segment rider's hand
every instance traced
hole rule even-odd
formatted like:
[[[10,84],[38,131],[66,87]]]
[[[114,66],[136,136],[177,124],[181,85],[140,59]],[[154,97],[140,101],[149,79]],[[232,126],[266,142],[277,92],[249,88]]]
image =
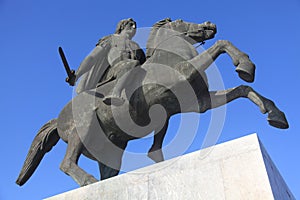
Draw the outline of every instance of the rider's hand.
[[[71,77],[67,77],[65,81],[68,83],[69,83],[70,86],[74,86],[75,84],[76,78],[75,71],[73,70],[71,70]]]

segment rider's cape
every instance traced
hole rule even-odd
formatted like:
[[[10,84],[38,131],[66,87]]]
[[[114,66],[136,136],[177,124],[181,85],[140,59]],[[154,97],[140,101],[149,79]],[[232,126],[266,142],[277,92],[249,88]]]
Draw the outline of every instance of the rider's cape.
[[[76,89],[76,91],[78,94],[84,91],[96,88],[96,87],[98,83],[102,78],[105,72],[108,68],[110,66],[107,57],[109,46],[109,37],[106,37],[99,41],[99,42],[95,48],[93,50],[85,59],[81,64],[78,69],[78,72],[83,72],[82,76],[81,73],[78,78],[80,77],[80,81]]]

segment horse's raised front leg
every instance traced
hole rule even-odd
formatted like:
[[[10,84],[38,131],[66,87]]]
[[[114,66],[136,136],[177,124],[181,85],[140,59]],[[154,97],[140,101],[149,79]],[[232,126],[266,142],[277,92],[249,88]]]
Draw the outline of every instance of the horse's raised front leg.
[[[65,173],[73,178],[80,186],[84,186],[99,181],[91,175],[86,172],[78,166],[78,161],[84,147],[78,135],[76,135],[78,134],[73,132],[73,134],[70,134],[68,138],[68,145],[66,154],[60,166],[60,169]]]
[[[251,60],[250,60],[248,55],[237,48],[230,42],[226,40],[218,40],[215,44],[205,51],[199,55],[189,61],[192,64],[196,67],[197,67],[198,71],[203,71],[207,69],[217,58],[220,54],[227,53],[232,59],[233,63],[236,67],[236,71],[238,72],[240,78],[248,82],[252,82],[254,81],[255,71],[255,66]]]
[[[167,119],[166,123],[163,128],[159,131],[155,131],[154,136],[154,140],[153,144],[148,152],[148,157],[152,159],[153,161],[158,162],[164,161],[164,155],[163,157],[162,147],[163,141],[167,131],[168,125],[168,121]]]
[[[242,85],[235,88],[230,89],[222,91],[216,91],[210,92],[210,96],[203,97],[200,101],[201,112],[205,112],[207,110],[221,106],[235,99],[242,97],[250,99],[250,100],[258,106],[263,114],[268,112],[268,117],[267,119],[270,125],[271,125],[278,128],[285,129],[289,127],[289,126],[284,113],[277,108],[273,101],[270,100],[262,96],[251,88],[250,86],[246,86]]]

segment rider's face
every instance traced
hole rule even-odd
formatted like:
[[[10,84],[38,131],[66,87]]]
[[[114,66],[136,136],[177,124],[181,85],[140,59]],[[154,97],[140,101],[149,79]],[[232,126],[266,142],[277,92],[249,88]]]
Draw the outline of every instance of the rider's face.
[[[123,32],[125,32],[128,36],[130,40],[135,34],[136,32],[136,26],[134,22],[129,22],[122,31]]]

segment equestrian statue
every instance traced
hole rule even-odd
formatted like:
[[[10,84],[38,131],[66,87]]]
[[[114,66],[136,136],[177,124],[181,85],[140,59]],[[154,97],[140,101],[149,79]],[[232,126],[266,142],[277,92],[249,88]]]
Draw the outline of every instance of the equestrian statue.
[[[144,137],[154,131],[154,140],[147,156],[156,162],[164,161],[162,146],[168,127],[169,118],[175,114],[192,112],[203,113],[211,109],[219,107],[239,98],[246,98],[258,106],[261,112],[267,115],[268,124],[277,128],[284,129],[290,127],[283,112],[279,110],[273,102],[255,91],[252,87],[244,85],[221,91],[210,91],[207,76],[205,72],[221,54],[228,54],[232,60],[239,77],[246,82],[254,82],[255,66],[247,54],[241,51],[230,42],[226,40],[218,40],[209,48],[201,53],[197,52],[196,45],[213,38],[217,32],[216,25],[208,21],[201,24],[186,22],[180,19],[172,21],[169,17],[154,24],[149,35],[146,48],[146,54],[132,38],[136,33],[136,22],[132,19],[126,19],[120,21],[114,34],[102,38],[93,50],[83,61],[76,72],[69,69],[62,50],[60,50],[68,75],[67,82],[71,85],[77,85],[77,95],[63,108],[58,117],[47,122],[39,131],[34,139],[16,183],[21,186],[30,178],[44,156],[61,139],[67,143],[67,151],[60,167],[62,171],[73,178],[81,187],[98,181],[94,176],[89,174],[78,166],[78,160],[82,154],[98,162],[102,180],[118,175],[121,168],[122,157],[127,145],[128,141]]]

